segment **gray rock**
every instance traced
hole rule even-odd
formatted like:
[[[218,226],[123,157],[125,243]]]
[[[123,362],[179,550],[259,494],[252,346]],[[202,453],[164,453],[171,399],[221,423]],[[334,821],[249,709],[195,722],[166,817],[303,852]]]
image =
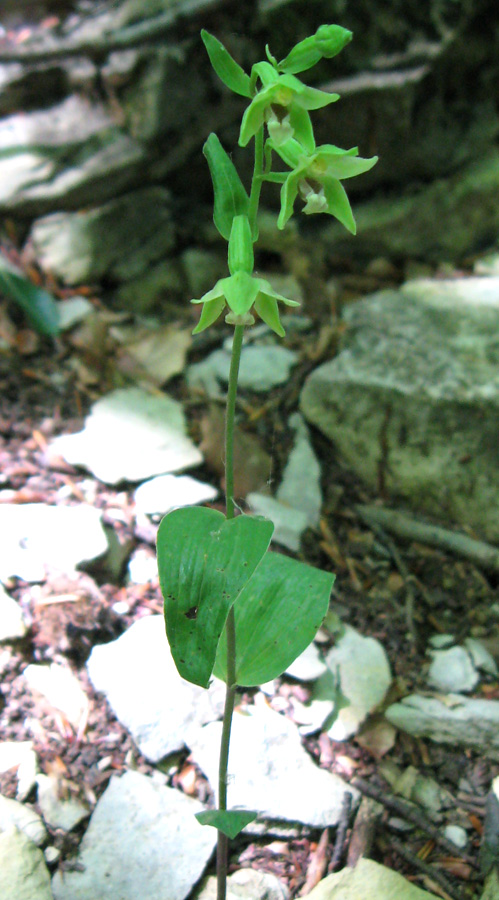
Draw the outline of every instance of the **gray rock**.
[[[218,491],[210,485],[201,482],[189,476],[161,475],[141,484],[136,490],[134,496],[136,511],[142,514],[156,515],[160,514],[164,515],[175,508],[192,505],[199,505],[213,500],[218,496]]]
[[[23,150],[32,145],[46,149],[64,148],[66,150],[73,145],[82,144],[93,138],[101,131],[110,129],[114,124],[102,105],[90,102],[74,93],[59,104],[43,109],[16,114],[0,120],[0,147],[11,152]]]
[[[87,664],[87,669],[94,688],[105,695],[115,715],[130,732],[142,753],[154,763],[171,753],[179,750],[189,743],[190,735],[204,724],[222,715],[224,690],[221,682],[215,680],[207,691],[185,681],[179,676],[171,656],[166,636],[163,617],[158,615],[139,619],[119,638],[111,643],[94,647]]]
[[[12,827],[0,834],[0,896],[5,900],[53,900],[49,874],[45,864],[43,853],[26,835]]]
[[[202,455],[187,436],[184,414],[180,404],[166,395],[154,395],[139,388],[118,389],[103,397],[95,403],[82,431],[74,435],[63,436],[52,442],[51,451],[62,455],[69,463],[87,466],[99,480],[113,485],[123,480],[139,481],[160,473],[179,471],[199,464],[202,460]]]
[[[37,777],[37,801],[44,820],[51,828],[59,828],[67,832],[74,828],[90,814],[87,807],[72,797],[64,798],[59,797],[59,786],[57,777],[40,774]]]
[[[469,653],[462,647],[456,646],[449,649],[432,651],[433,658],[427,676],[428,683],[442,692],[451,692],[458,693],[462,691],[472,691],[478,683],[480,677],[474,666]]]
[[[329,696],[334,704],[334,721],[327,730],[333,740],[344,740],[354,735],[368,714],[374,711],[384,698],[392,680],[389,663],[384,649],[377,639],[363,636],[350,626],[345,626],[334,646],[327,655],[325,661],[329,671],[319,679],[314,688],[314,698],[325,701]]]
[[[69,285],[95,281],[105,277],[120,281],[136,278],[146,271],[149,266],[160,259],[171,249],[174,239],[174,232],[170,210],[170,196],[167,190],[162,188],[147,188],[130,193],[88,211],[77,213],[56,213],[37,220],[33,226],[31,236],[34,248],[42,267]],[[76,245],[79,249],[78,253],[73,252]]]
[[[474,638],[469,637],[464,640],[464,645],[471,657],[474,666],[478,669],[496,678],[499,673],[497,665],[493,657],[484,646],[481,641]]]
[[[141,900],[152,898],[156,900],[184,900],[200,877],[213,851],[216,840],[216,829],[200,826],[193,815],[203,809],[201,804],[177,791],[153,782],[151,778],[136,772],[129,771],[120,778],[113,777],[95,809],[79,850],[78,861],[84,870],[56,874],[51,882],[55,900]]]
[[[265,392],[280,384],[284,383],[288,380],[291,369],[298,359],[297,354],[284,347],[276,345],[267,346],[246,346],[242,349],[238,383],[241,389],[247,389],[257,392]],[[230,365],[230,351],[223,349],[214,352],[202,362],[191,365],[187,371],[187,379],[190,387],[199,387],[205,390],[210,397],[218,397],[220,393],[219,383],[228,384]]]
[[[191,298],[199,299],[205,293],[211,289],[219,279],[227,275],[227,261],[220,255],[211,251],[200,248],[193,247],[185,250],[181,256],[181,260],[188,292]]]
[[[299,822],[318,828],[337,824],[340,818],[343,799],[347,791],[357,796],[355,789],[350,788],[337,776],[318,768],[302,746],[298,730],[292,722],[263,705],[236,712],[233,720],[229,764],[228,808],[240,807],[257,811],[260,818],[293,822]],[[212,722],[199,731],[189,743],[193,758],[203,771],[215,792],[218,778],[218,760],[222,723]]]
[[[444,699],[414,694],[391,706],[384,712],[389,721],[398,728],[418,737],[427,737],[439,743],[446,743],[479,749],[481,753],[494,759],[499,759],[499,701],[468,698],[457,694],[450,694]]]
[[[322,505],[322,494],[320,485],[321,475],[320,465],[311,444],[309,431],[302,417],[298,412],[290,417],[289,424],[296,430],[296,438],[283,473],[282,480],[276,493],[276,498],[279,502],[301,511],[307,515],[310,526],[316,527],[319,522]]]
[[[23,216],[40,216],[56,208],[73,208],[79,204],[84,207],[90,204],[103,203],[127,188],[135,179],[145,157],[144,149],[129,137],[116,129],[112,132],[107,131],[96,141],[90,141],[82,152],[76,147],[71,160],[71,153],[66,161],[58,162],[53,150],[40,151],[35,147],[32,152],[22,151],[2,160],[2,175],[8,179],[5,183],[2,177],[2,189],[0,193],[0,210]],[[133,228],[129,236],[133,240]]]
[[[372,258],[378,256],[401,258],[413,257],[434,262],[459,260],[474,249],[478,250],[490,244],[490,235],[499,232],[499,209],[490,201],[499,188],[499,152],[488,148],[481,157],[462,167],[456,173],[436,181],[409,194],[386,198],[382,197],[354,206],[357,229],[356,237],[349,235],[338,223],[327,217],[321,237],[327,254],[334,258],[341,254]],[[373,170],[373,178],[378,177],[378,164]],[[468,215],[473,208],[473,216]]]
[[[130,312],[134,312],[138,314],[146,314],[157,308],[164,311],[165,303],[171,300],[176,301],[185,297],[185,283],[178,263],[174,258],[151,266],[142,274],[136,278],[128,280],[117,288],[114,295],[114,299],[117,306]]]
[[[444,836],[459,848],[462,849],[466,848],[468,841],[468,836],[466,830],[458,825],[450,824],[444,827]]]
[[[499,540],[499,471],[497,465],[495,425],[499,400],[499,382],[497,363],[499,356],[499,279],[490,277],[440,281],[424,280],[407,283],[398,291],[381,291],[349,307],[345,314],[347,333],[338,357],[315,370],[307,380],[301,398],[302,413],[333,441],[345,463],[374,490],[382,483],[386,493],[402,497],[415,508],[471,527],[491,541]]]
[[[58,310],[59,326],[61,331],[65,331],[71,329],[74,325],[79,323],[93,312],[94,308],[90,302],[85,297],[74,296],[62,301],[56,301]]]
[[[71,574],[78,567],[101,556],[107,551],[108,545],[99,510],[83,504],[74,507],[50,506],[43,504],[0,504],[0,539],[3,551],[0,557],[0,581],[5,581],[13,575],[29,582],[43,581],[50,570]]]
[[[14,598],[10,597],[0,583],[0,643],[15,640],[21,638],[26,634],[27,628],[21,608]]]
[[[371,900],[437,900],[437,896],[419,888],[411,883],[397,872],[369,859],[361,858],[355,867],[345,867],[340,871],[326,877],[308,894],[309,900],[363,900],[367,897]]]
[[[69,669],[56,663],[48,665],[29,664],[24,670],[23,675],[30,690],[42,695],[52,707],[62,712],[72,725],[77,728],[88,711],[88,699],[77,678]]]
[[[274,875],[257,871],[251,868],[237,870],[227,878],[227,900],[241,900],[245,898],[249,900],[288,900],[289,894],[287,889]],[[192,900],[217,900],[217,881],[215,876],[210,876],[193,895]]]
[[[32,842],[38,846],[43,845],[47,838],[47,832],[40,816],[28,806],[18,801],[7,798],[0,794],[0,832],[5,832],[12,828],[16,828],[21,832]]]

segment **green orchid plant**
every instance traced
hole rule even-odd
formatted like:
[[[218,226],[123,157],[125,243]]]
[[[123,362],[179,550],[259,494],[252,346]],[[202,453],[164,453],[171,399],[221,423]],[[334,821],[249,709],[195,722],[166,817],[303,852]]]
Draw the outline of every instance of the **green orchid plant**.
[[[258,816],[254,810],[227,809],[227,779],[231,726],[237,688],[255,686],[278,677],[311,643],[328,609],[334,575],[269,550],[274,524],[261,516],[237,515],[234,494],[234,429],[238,375],[245,328],[253,326],[256,316],[279,336],[284,336],[278,304],[293,308],[297,303],[275,292],[269,282],[254,274],[254,245],[258,239],[258,207],[263,182],[281,184],[281,206],[277,227],[284,229],[300,197],[306,214],[325,213],[336,217],[350,232],[355,233],[355,222],[342,181],[370,170],[378,158],[359,159],[357,148],[343,150],[333,145],[316,146],[309,112],[339,100],[337,95],[306,86],[297,76],[324,58],[333,58],[352,38],[351,32],[337,25],[322,25],[313,36],[299,42],[279,63],[266,47],[267,60],[256,63],[248,75],[214,36],[203,30],[201,36],[215,72],[229,89],[250,101],[242,117],[239,144],[242,148],[254,139],[254,170],[249,193],[245,188],[232,161],[215,134],[209,136],[203,148],[210,170],[214,191],[214,224],[228,244],[228,276],[219,280],[204,296],[191,302],[203,306],[194,334],[207,329],[225,312],[225,321],[234,328],[225,420],[226,515],[212,508],[179,508],[162,518],[157,537],[158,564],[168,642],[180,676],[193,683],[207,688],[213,675],[227,684],[221,742],[217,808],[196,815],[200,823],[218,828],[217,863],[217,900],[225,900],[229,841]],[[285,172],[272,170],[275,155],[289,168]]]

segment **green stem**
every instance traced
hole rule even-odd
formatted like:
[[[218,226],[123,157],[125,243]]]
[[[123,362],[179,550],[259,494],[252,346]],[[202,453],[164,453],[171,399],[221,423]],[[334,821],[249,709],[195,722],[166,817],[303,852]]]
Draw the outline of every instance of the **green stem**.
[[[219,763],[218,810],[227,810],[227,778],[230,738],[236,690],[235,676],[236,660],[236,641],[234,608],[232,607],[229,612],[226,623],[227,653],[227,671],[226,692]],[[244,331],[244,326],[236,325],[234,331],[226,410],[225,453],[226,499],[226,519],[234,518],[235,507],[234,498],[234,430],[238,375]],[[219,830],[217,848],[217,900],[226,900],[226,885],[228,866],[228,855],[229,839]]]
[[[226,516],[229,520],[234,517],[234,427],[238,375],[244,331],[244,326],[236,325],[234,331],[226,409],[225,440],[225,469],[226,491]]]
[[[249,218],[252,234],[256,234],[257,215],[262,184],[262,180],[264,161],[264,131],[262,126],[257,132],[255,136],[255,152],[254,169],[250,196],[249,205]]]

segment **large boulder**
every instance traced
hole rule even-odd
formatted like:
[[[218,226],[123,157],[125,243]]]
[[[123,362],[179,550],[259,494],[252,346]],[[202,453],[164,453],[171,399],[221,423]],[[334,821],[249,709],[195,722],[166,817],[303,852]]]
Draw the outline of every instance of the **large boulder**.
[[[305,382],[300,405],[305,416],[333,441],[342,460],[370,487],[385,496],[402,498],[412,507],[470,528],[491,541],[499,541],[499,469],[497,465],[497,421],[499,402],[499,277],[411,281],[398,290],[379,291],[347,309],[345,315],[346,335],[337,357],[316,369]]]

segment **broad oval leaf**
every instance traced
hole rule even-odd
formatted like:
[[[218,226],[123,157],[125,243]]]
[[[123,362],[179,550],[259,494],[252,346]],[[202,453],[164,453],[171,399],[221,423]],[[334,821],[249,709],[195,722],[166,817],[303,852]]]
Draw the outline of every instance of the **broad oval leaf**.
[[[231,839],[234,839],[246,826],[257,818],[257,812],[244,810],[208,810],[194,815],[200,824],[213,826]]]
[[[216,73],[221,80],[230,90],[245,97],[251,97],[250,82],[250,78],[233,58],[221,42],[210,33],[203,29],[201,35],[204,44],[209,56],[211,64]]]
[[[220,233],[228,242],[234,217],[240,215],[248,216],[249,207],[249,197],[230,158],[222,146],[216,134],[211,133],[203,147],[203,152],[208,162],[214,190],[214,208],[213,219],[216,227]]]
[[[277,553],[269,551],[234,604],[236,635],[236,683],[241,686],[255,686],[276,678],[303,652],[313,639],[327,611],[331,591],[335,576]],[[218,678],[226,679],[226,643],[222,635],[213,672]]]
[[[26,278],[23,273],[14,266],[0,253],[0,291],[17,302],[24,312],[35,330],[43,335],[50,336],[56,335],[60,332],[59,321],[59,313],[56,301],[51,294],[35,285]]]
[[[273,531],[273,523],[263,518],[243,515],[229,520],[219,511],[208,508],[187,507],[174,510],[163,518],[158,531],[157,544],[159,578],[164,601],[164,610],[167,635],[174,660],[180,675],[191,682],[207,688],[212,673],[218,644],[230,608],[266,553]]]

